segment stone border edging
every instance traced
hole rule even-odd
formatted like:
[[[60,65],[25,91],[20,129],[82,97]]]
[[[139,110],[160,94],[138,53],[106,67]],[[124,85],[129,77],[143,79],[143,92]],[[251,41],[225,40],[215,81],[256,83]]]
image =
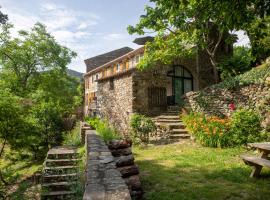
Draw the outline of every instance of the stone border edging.
[[[86,151],[87,155],[86,180],[85,192],[82,200],[131,200],[131,198],[128,187],[125,182],[120,173],[116,168],[115,161],[114,163],[114,158],[111,153],[104,141],[97,135],[95,130],[85,130]]]

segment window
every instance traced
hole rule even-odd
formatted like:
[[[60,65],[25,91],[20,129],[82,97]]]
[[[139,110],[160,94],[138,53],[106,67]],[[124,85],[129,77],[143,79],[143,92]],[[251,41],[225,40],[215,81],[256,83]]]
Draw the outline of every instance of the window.
[[[96,74],[95,76],[95,80],[98,80],[98,76],[100,75]]]
[[[132,59],[129,59],[129,65],[128,63],[130,69],[131,68],[133,67],[132,63]]]
[[[116,67],[116,72],[119,72],[120,70],[120,66],[121,68],[120,63],[118,63]]]
[[[93,74],[92,79],[92,83],[95,81],[94,76]]]
[[[140,58],[138,54],[135,58],[136,65],[138,63],[139,63]]]
[[[110,90],[114,90],[114,81],[112,77],[110,80]]]

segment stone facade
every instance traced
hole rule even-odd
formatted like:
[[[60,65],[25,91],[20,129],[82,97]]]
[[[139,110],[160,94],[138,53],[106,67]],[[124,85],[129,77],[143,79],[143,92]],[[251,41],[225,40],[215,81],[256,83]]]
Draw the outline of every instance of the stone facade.
[[[97,99],[98,114],[103,118],[107,119],[107,120],[124,134],[127,133],[127,126],[129,122],[129,115],[133,112],[132,105],[133,98],[132,75],[131,71],[121,75],[122,76],[105,79],[98,82]]]

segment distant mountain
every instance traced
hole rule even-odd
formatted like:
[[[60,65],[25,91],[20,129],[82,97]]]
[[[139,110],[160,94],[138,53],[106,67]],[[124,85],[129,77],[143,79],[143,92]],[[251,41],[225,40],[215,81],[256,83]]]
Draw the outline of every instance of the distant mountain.
[[[76,78],[82,79],[84,74],[80,72],[70,69],[67,69],[67,74],[71,76],[78,77]]]

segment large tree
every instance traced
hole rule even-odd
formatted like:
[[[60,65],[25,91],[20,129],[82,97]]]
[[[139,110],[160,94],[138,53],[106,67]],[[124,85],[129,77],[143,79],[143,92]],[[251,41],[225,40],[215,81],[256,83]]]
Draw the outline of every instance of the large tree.
[[[128,30],[130,34],[137,33],[142,35],[150,31],[157,33],[154,42],[146,44],[145,57],[138,67],[145,68],[156,62],[170,62],[175,57],[192,53],[195,45],[197,49],[204,49],[208,54],[215,71],[214,71],[216,78],[218,77],[217,66],[217,51],[222,40],[225,34],[234,30],[246,29],[255,18],[262,18],[269,14],[270,6],[266,0],[240,0],[236,1],[232,0],[222,1],[198,0],[177,0],[173,1],[163,0],[151,0],[154,4],[154,6],[146,6],[145,10],[146,14],[141,16],[139,23],[134,26],[129,26]],[[214,40],[209,39],[211,34],[211,26],[213,26],[217,29]],[[231,42],[233,38],[227,37],[227,42]]]
[[[19,31],[18,34],[20,36],[13,38],[10,34],[10,30],[12,27],[12,25],[8,24],[1,26],[0,37],[0,59],[4,74],[13,74],[14,76],[13,82],[10,81],[14,90],[17,94],[22,95],[30,91],[35,88],[35,85],[31,84],[40,74],[42,71],[53,70],[58,70],[66,72],[67,66],[71,61],[72,58],[76,56],[76,53],[63,46],[59,45],[54,38],[46,30],[45,26],[37,22],[30,31]]]

